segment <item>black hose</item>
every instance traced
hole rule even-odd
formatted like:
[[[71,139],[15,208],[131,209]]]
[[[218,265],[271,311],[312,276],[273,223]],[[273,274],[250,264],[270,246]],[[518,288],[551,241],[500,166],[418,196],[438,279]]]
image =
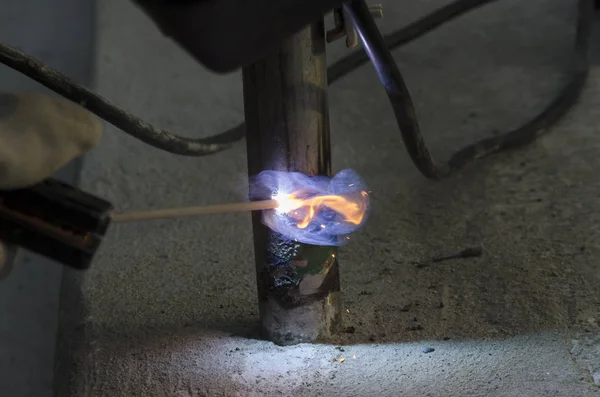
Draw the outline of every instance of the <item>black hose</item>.
[[[384,40],[388,49],[393,50],[423,36],[444,24],[449,22],[462,15],[479,8],[484,5],[497,1],[498,0],[457,0],[432,12],[424,17],[399,30],[393,32],[384,36]],[[365,51],[360,49],[341,59],[336,62],[328,68],[328,79],[330,85],[369,61],[369,57]]]
[[[106,121],[143,142],[155,147],[175,154],[201,156],[215,153],[230,147],[232,143],[244,137],[244,131],[243,126],[238,126],[218,135],[202,139],[194,139],[181,137],[155,127],[118,107],[96,93],[76,83],[67,77],[37,60],[10,46],[0,44],[0,62],[34,80],[64,97],[82,106]]]
[[[174,154],[190,156],[203,156],[223,151],[245,136],[244,124],[240,124],[222,133],[202,139],[194,139],[182,137],[156,127],[125,111],[94,92],[76,83],[67,77],[36,59],[8,45],[0,44],[0,62],[36,81],[67,99],[79,104],[106,121],[137,139],[154,147]],[[386,43],[392,49],[408,43],[456,17],[494,0],[459,0],[434,12],[414,23],[387,36]],[[368,61],[369,57],[361,49],[328,67],[328,82],[332,84]]]
[[[544,133],[567,113],[577,101],[585,84],[589,69],[589,53],[594,14],[594,0],[579,0],[574,65],[572,78],[556,99],[534,118],[520,128],[478,142],[457,151],[446,164],[435,164],[432,159],[421,134],[417,116],[410,94],[394,59],[375,23],[364,0],[354,0],[344,6],[362,42],[366,52],[377,72],[391,103],[407,151],[413,162],[423,175],[431,179],[441,179],[462,168],[475,160],[503,150],[522,146],[531,142]]]

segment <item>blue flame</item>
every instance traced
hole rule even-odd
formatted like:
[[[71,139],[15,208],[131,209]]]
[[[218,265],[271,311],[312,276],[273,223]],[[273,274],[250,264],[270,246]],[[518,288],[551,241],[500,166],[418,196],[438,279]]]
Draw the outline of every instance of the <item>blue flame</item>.
[[[251,181],[250,190],[251,199],[269,199],[281,197],[285,197],[294,192],[302,191],[305,198],[328,195],[340,195],[356,199],[365,210],[365,214],[359,225],[346,221],[343,216],[329,208],[320,208],[310,223],[307,228],[298,228],[296,220],[293,219],[282,210],[263,211],[262,220],[267,227],[293,240],[303,243],[316,245],[339,246],[346,244],[349,239],[349,235],[364,225],[369,210],[368,197],[362,193],[367,191],[367,187],[361,177],[353,170],[347,169],[338,173],[332,178],[322,176],[310,177],[302,173],[273,171],[263,171]]]

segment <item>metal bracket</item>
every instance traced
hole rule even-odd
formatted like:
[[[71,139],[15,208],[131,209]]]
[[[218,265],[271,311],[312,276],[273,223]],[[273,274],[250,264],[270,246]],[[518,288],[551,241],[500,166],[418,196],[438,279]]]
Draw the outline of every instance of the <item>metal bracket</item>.
[[[359,42],[357,33],[345,12],[343,8],[337,8],[333,10],[334,21],[335,27],[327,32],[326,37],[326,42],[331,43],[345,36],[346,38],[346,44],[347,48],[355,48]],[[369,6],[370,13],[374,18],[378,19],[383,17],[383,6],[380,4]]]

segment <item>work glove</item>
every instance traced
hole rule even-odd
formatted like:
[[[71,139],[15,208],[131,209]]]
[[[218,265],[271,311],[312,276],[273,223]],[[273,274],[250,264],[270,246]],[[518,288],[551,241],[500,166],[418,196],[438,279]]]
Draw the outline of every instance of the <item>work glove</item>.
[[[49,177],[69,162],[98,145],[102,132],[102,122],[83,107],[61,98],[56,98],[40,93],[25,93],[23,94],[0,94],[0,190],[15,189],[34,185]]]
[[[46,179],[75,158],[79,157],[98,145],[102,134],[102,124],[99,119],[82,107],[65,99],[52,97],[41,93],[26,93],[20,94],[0,93],[0,190],[8,190],[29,187]],[[16,256],[16,248],[0,242],[0,279],[8,274]]]

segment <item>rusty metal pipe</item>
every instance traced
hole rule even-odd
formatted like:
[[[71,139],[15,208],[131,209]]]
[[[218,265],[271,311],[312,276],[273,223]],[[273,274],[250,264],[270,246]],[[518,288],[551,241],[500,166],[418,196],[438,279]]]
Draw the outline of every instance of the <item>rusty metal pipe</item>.
[[[249,174],[251,178],[264,170],[299,172],[309,175],[331,175],[331,163],[327,87],[326,48],[324,24],[322,20],[282,42],[278,49],[266,57],[243,69],[244,96]],[[281,345],[316,342],[326,340],[339,330],[341,324],[339,271],[336,248],[329,246],[315,246],[298,243],[268,229],[262,224],[260,211],[253,214],[254,244],[262,334],[265,338]]]

